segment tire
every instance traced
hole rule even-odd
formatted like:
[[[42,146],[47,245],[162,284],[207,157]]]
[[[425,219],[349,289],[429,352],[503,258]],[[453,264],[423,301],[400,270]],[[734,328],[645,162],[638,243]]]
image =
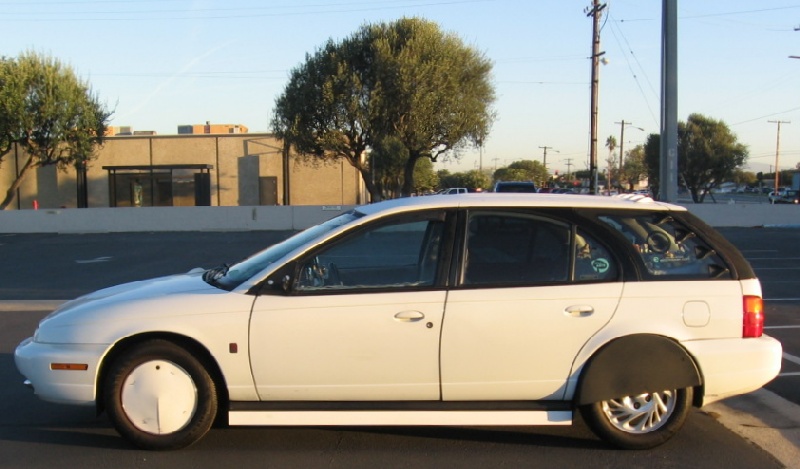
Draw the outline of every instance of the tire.
[[[115,428],[121,435],[140,448],[151,450],[167,450],[183,448],[199,440],[207,433],[217,416],[218,404],[216,385],[203,365],[186,350],[167,340],[151,340],[137,345],[127,351],[112,363],[104,385],[104,396],[109,417]]]
[[[692,397],[692,388],[674,390],[667,390],[656,393],[647,393],[634,396],[626,396],[594,403],[580,407],[581,414],[589,427],[598,437],[618,447],[625,449],[649,449],[664,443],[680,430],[684,423],[689,410]]]

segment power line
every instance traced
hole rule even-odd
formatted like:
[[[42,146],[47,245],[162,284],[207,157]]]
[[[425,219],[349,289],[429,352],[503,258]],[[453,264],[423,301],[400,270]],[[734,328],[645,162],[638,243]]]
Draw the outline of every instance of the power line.
[[[351,13],[371,11],[378,11],[407,8],[456,5],[472,3],[485,3],[493,0],[455,0],[414,2],[407,0],[400,2],[386,2],[382,5],[371,2],[283,6],[269,6],[240,8],[228,7],[217,8],[165,9],[136,10],[130,11],[121,10],[105,11],[29,11],[32,5],[46,6],[56,3],[52,2],[13,4],[2,4],[2,6],[25,6],[27,11],[19,13],[5,11],[0,13],[0,17],[14,17],[14,21],[39,22],[88,21],[127,21],[221,19],[231,19],[300,16],[301,15]],[[67,18],[66,15],[103,15],[95,17],[79,17]],[[274,10],[291,8],[295,11],[280,12]],[[218,12],[223,12],[231,14],[214,14]],[[395,3],[390,6],[385,3]]]

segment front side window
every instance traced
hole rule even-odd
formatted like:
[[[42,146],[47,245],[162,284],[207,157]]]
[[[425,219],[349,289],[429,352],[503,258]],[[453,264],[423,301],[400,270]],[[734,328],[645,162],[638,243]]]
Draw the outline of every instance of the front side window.
[[[321,291],[338,291],[360,289],[396,289],[426,287],[434,285],[438,267],[445,222],[440,219],[420,220],[416,219],[366,228],[317,252],[301,263],[293,290],[300,292]]]
[[[731,274],[724,262],[716,252],[693,231],[668,214],[660,213],[635,213],[637,214],[603,215],[598,218],[617,230],[635,249],[649,274],[662,279],[666,277],[696,279],[731,278]]]

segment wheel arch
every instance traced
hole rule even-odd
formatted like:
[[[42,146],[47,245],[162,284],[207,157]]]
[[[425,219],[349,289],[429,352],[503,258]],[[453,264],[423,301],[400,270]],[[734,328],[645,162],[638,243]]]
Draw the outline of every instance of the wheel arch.
[[[702,402],[702,375],[696,363],[689,353],[677,342],[664,336],[652,334],[637,334],[617,338],[609,342],[596,351],[586,362],[578,382],[574,398],[575,405],[580,406],[623,396],[659,391],[667,389],[695,388],[693,406]]]
[[[157,339],[168,341],[186,350],[202,363],[215,383],[217,392],[217,398],[220,403],[218,419],[224,414],[227,409],[228,395],[226,382],[217,361],[205,346],[196,340],[183,335],[166,332],[148,332],[127,337],[115,343],[102,359],[95,382],[96,408],[98,415],[105,410],[103,387],[112,364],[130,349],[146,341]]]

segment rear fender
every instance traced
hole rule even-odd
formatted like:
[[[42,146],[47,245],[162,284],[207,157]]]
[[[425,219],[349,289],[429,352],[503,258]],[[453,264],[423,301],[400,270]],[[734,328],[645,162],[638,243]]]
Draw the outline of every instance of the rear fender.
[[[647,334],[639,334],[617,338],[600,348],[585,364],[577,388],[574,400],[578,406],[620,397],[652,392],[698,386],[702,385],[702,377],[693,359],[678,343],[662,336]]]

